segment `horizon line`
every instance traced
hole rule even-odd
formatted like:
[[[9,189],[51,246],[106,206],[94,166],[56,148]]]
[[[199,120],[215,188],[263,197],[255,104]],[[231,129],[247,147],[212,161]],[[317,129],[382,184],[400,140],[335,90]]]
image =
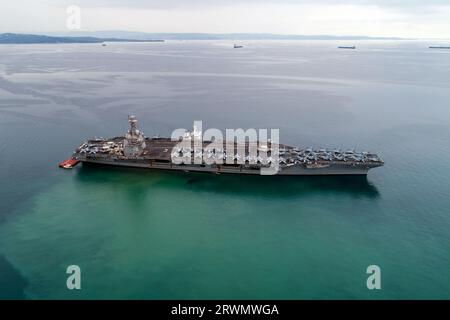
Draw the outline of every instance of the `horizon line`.
[[[280,33],[262,32],[228,32],[224,33],[214,32],[153,32],[143,31],[121,30],[115,30],[111,29],[107,30],[76,30],[54,31],[0,31],[0,34],[36,35],[49,36],[55,36],[55,34],[63,34],[68,38],[72,33],[75,38],[77,34],[86,33],[92,34],[101,33],[132,33],[146,35],[158,34],[161,35],[199,35],[222,36],[262,36],[285,37],[287,38],[278,40],[288,40],[289,37],[295,38],[296,37],[322,37],[345,38],[352,38],[355,40],[359,40],[356,38],[371,40],[369,39],[380,40],[386,39],[387,40],[450,40],[450,38],[428,37],[406,37],[394,36],[366,35],[342,34],[329,34],[325,33],[317,34]],[[327,39],[316,39],[319,40],[329,40]],[[225,39],[215,39],[217,40],[227,40]],[[196,40],[194,39],[184,39],[187,40]],[[303,40],[301,39],[291,39],[294,40]],[[275,39],[266,39],[269,40],[277,40]],[[261,39],[253,39],[255,40],[263,40]],[[213,39],[206,39],[209,40],[215,40]],[[251,39],[245,39],[248,40],[253,40]]]

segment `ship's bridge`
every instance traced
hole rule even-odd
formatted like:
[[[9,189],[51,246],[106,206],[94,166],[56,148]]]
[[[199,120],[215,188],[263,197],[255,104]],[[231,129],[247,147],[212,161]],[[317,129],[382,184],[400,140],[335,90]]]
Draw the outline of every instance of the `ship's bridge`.
[[[125,135],[123,146],[124,155],[127,157],[136,157],[141,155],[146,147],[145,138],[142,132],[138,130],[136,117],[132,115],[128,116],[128,120],[130,127],[128,131]]]

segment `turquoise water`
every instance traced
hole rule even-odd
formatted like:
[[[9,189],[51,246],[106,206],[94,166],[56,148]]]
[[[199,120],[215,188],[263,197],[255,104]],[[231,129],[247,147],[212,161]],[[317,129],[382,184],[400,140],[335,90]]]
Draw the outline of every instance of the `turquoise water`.
[[[0,298],[63,299],[83,298],[204,299],[222,298],[283,299],[357,299],[450,298],[450,175],[450,111],[447,104],[450,91],[450,52],[428,51],[422,42],[360,42],[355,52],[339,51],[335,42],[260,42],[250,43],[236,53],[226,42],[179,42],[111,45],[105,48],[91,45],[2,46],[0,60],[0,149],[3,155],[0,165]],[[387,165],[370,171],[368,177],[255,177],[164,172],[85,165],[69,171],[56,169],[57,162],[67,157],[78,143],[93,135],[113,136],[125,132],[127,113],[137,114],[144,133],[169,135],[173,128],[190,127],[194,120],[202,120],[207,127],[227,128],[250,127],[280,128],[281,140],[296,145],[369,149],[381,154]],[[66,288],[66,266],[78,264],[82,271],[82,291],[71,291]],[[366,266],[379,264],[382,274],[382,291],[369,291],[366,286]]]

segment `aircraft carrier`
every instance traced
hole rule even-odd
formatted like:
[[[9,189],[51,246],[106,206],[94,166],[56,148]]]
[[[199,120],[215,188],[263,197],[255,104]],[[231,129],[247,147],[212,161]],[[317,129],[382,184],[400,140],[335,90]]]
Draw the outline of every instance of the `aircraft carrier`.
[[[147,137],[138,129],[136,116],[129,116],[129,130],[125,135],[111,138],[96,138],[88,140],[78,147],[70,158],[60,163],[60,167],[67,169],[71,168],[80,162],[129,167],[136,167],[163,170],[175,170],[189,172],[208,172],[218,174],[226,173],[235,174],[265,174],[288,175],[366,175],[371,168],[382,166],[384,163],[378,155],[368,152],[356,152],[352,149],[347,151],[309,148],[303,149],[281,144],[275,144],[269,139],[265,142],[257,141],[253,143],[246,140],[241,146],[235,141],[231,150],[226,140],[211,148],[211,141],[202,141],[201,136],[194,127],[194,132],[186,132],[184,138],[175,141],[171,138]],[[189,145],[180,147],[180,142],[184,139],[189,140]]]

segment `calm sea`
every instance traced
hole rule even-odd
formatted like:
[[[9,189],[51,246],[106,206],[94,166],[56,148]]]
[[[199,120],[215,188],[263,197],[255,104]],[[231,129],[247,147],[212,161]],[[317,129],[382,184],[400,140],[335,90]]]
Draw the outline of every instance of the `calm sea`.
[[[359,299],[450,298],[450,50],[428,49],[430,43],[415,41],[355,41],[351,43],[327,41],[247,41],[242,49],[232,49],[233,42],[207,41],[168,42],[164,43],[49,45],[0,45],[0,298],[61,299],[83,298],[204,299],[234,298],[273,299]],[[331,177],[255,177],[157,172],[135,169],[79,166],[70,171],[58,169],[56,164],[69,156],[75,147],[89,137],[122,135],[127,128],[127,114],[135,114],[145,135],[170,135],[174,128],[191,128],[194,120],[202,120],[204,128],[279,128],[282,142],[303,147],[353,148],[380,153],[386,166],[371,170],[367,178]],[[82,269],[81,291],[66,289],[66,267],[77,264]],[[366,267],[380,265],[382,290],[366,289]],[[337,49],[338,45],[354,45],[356,50]]]

